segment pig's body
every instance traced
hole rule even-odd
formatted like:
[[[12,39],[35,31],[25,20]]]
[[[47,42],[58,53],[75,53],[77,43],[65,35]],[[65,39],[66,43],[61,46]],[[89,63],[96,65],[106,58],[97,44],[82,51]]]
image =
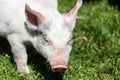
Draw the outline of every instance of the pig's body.
[[[82,1],[80,0],[78,0],[78,2],[74,8],[67,14],[60,14],[58,10],[57,9],[57,0],[13,0],[0,0],[0,35],[3,36],[7,37],[8,40],[11,46],[15,61],[16,61],[19,72],[22,72],[29,73],[29,71],[27,65],[27,57],[26,50],[24,44],[24,42],[31,42],[38,52],[40,52],[50,63],[51,67],[53,71],[59,71],[64,70],[67,68],[67,64],[69,56],[69,54],[71,50],[71,45],[67,42],[71,41],[72,34],[71,32],[74,27],[75,23],[75,17],[80,6]]]
[[[26,28],[23,26],[25,21],[26,21],[25,10],[25,4],[27,3],[32,6],[33,6],[33,10],[34,9],[41,12],[42,13],[47,16],[50,14],[48,14],[49,10],[51,10],[53,8],[56,8],[56,9],[54,9],[53,10],[53,12],[57,10],[57,0],[27,0],[29,1],[25,0],[20,0],[22,1],[15,0],[9,1],[11,0],[0,0],[0,14],[1,12],[0,17],[0,35],[6,35],[15,31],[16,32],[24,33],[18,30],[20,30]],[[38,3],[43,3],[41,4]],[[50,15],[52,15],[51,13]],[[49,2],[46,2],[47,1]],[[50,3],[52,4],[49,4]],[[48,6],[45,6],[46,5]],[[19,27],[16,27],[17,26]]]

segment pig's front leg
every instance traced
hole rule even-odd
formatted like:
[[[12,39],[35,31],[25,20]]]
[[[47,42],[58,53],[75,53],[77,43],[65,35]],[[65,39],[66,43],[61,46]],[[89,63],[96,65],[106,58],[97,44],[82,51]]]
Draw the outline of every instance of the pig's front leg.
[[[14,55],[14,59],[17,65],[18,70],[20,73],[24,73],[28,74],[29,72],[29,70],[27,64],[27,55],[25,46],[23,45],[23,41],[18,34],[11,34],[7,36],[7,38],[11,46],[12,51]]]

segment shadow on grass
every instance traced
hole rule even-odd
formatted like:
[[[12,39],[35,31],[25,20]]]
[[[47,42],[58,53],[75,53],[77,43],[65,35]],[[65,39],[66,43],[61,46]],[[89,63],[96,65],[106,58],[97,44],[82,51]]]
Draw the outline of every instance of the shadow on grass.
[[[34,64],[34,66],[35,70],[39,72],[44,76],[45,80],[62,80],[63,74],[65,73],[55,73],[50,70],[50,66],[48,64],[50,63],[47,63],[45,58],[36,52],[36,50],[32,47],[27,47],[28,57],[28,63],[30,64]]]
[[[55,73],[50,70],[50,67],[46,61],[46,59],[44,57],[37,53],[37,51],[32,47],[27,47],[28,59],[28,64],[33,65],[34,63],[34,69],[42,75],[43,75],[45,80],[62,80],[63,76],[64,73]],[[11,59],[11,63],[14,64],[13,56],[11,52],[9,43],[8,42],[5,38],[1,38],[0,36],[0,55],[3,55],[8,54],[9,55]]]
[[[13,62],[13,56],[12,55],[10,46],[8,41],[6,41],[8,40],[2,37],[0,37],[0,55],[3,55],[8,54],[11,58],[10,57],[12,64]]]
[[[109,4],[114,6],[117,7],[117,8],[120,12],[120,0],[108,0]]]
[[[117,7],[117,8],[120,12],[120,0],[108,0],[108,3],[112,6]],[[103,0],[82,0],[85,2],[98,2]]]
[[[98,1],[102,1],[100,0],[82,0],[85,2],[96,1],[97,2]]]
[[[112,6],[117,7],[117,8],[120,12],[120,0],[108,0],[108,3]],[[82,0],[85,2],[96,2],[101,1],[103,0]]]

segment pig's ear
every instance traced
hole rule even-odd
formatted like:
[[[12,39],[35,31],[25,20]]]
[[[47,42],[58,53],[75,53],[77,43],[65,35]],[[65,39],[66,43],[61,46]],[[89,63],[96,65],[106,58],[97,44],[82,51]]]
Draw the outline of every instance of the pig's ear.
[[[25,10],[27,21],[27,23],[31,25],[30,28],[36,30],[38,29],[38,25],[43,23],[45,19],[45,18],[42,14],[37,12],[33,10],[26,4],[25,6]]]
[[[65,13],[63,15],[65,18],[66,22],[71,23],[73,22],[71,21],[74,21],[77,17],[77,13],[79,9],[82,5],[82,0],[77,0],[77,2],[75,6],[69,11],[71,12]]]

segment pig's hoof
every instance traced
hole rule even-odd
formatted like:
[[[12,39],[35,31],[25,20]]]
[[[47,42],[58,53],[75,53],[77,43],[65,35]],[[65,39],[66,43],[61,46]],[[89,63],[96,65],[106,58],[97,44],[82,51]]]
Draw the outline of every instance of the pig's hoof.
[[[28,74],[30,73],[29,70],[28,66],[20,66],[22,67],[18,67],[18,71],[21,73]]]

